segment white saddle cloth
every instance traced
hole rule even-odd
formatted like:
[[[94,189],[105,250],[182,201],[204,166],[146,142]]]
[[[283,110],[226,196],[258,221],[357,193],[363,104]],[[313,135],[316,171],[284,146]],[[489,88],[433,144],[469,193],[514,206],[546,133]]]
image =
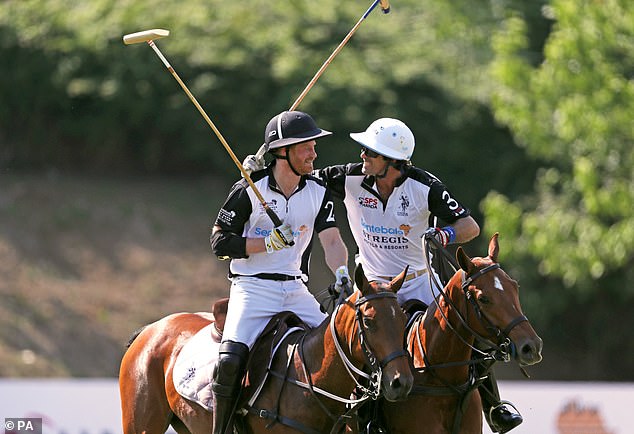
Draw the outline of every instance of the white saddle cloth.
[[[211,390],[212,375],[214,366],[217,362],[218,356],[219,344],[213,340],[211,335],[214,324],[212,323],[202,329],[188,341],[182,349],[177,358],[173,371],[173,379],[175,388],[178,393],[185,398],[195,402],[204,408],[209,411],[213,411],[213,396]]]

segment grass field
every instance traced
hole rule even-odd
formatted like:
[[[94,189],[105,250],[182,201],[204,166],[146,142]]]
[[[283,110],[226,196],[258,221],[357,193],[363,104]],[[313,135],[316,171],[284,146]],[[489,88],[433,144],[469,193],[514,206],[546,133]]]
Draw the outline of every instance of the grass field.
[[[209,310],[211,301],[228,293],[227,263],[218,261],[211,253],[208,238],[211,225],[229,185],[210,179],[116,179],[70,178],[57,175],[5,175],[0,176],[0,377],[65,376],[115,376],[128,337],[136,328],[172,312]]]

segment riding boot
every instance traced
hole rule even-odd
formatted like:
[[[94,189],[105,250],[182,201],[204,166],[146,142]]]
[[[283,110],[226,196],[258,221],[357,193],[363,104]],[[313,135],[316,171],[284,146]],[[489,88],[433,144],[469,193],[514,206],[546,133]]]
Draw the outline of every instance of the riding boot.
[[[484,415],[492,431],[500,434],[505,433],[520,425],[523,421],[522,416],[518,413],[509,409],[516,410],[512,403],[500,399],[498,386],[492,369],[489,369],[488,372],[481,372],[480,375],[484,375],[484,380],[478,388],[481,398]]]
[[[220,344],[218,361],[213,372],[213,378],[211,386],[214,400],[213,423],[213,429],[212,434],[228,434],[233,432],[233,417],[246,367],[246,363],[249,350],[245,344],[237,342],[225,341]]]

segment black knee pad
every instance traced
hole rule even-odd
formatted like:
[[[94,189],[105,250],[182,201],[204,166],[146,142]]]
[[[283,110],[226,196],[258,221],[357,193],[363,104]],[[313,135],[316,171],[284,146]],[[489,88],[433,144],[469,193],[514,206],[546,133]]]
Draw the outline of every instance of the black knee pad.
[[[249,349],[245,344],[231,341],[222,342],[219,348],[219,356],[218,361],[213,373],[213,379],[212,388],[214,392],[225,395],[231,395],[233,391],[238,385],[242,378],[246,364]]]

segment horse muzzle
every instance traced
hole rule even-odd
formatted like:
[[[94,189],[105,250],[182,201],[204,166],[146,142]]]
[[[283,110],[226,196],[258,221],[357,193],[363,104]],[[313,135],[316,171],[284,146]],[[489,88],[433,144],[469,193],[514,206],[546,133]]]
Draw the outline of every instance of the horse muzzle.
[[[536,337],[523,339],[516,343],[515,344],[515,350],[516,352],[515,357],[520,366],[529,366],[542,362],[542,356],[543,340],[538,336],[534,336]]]
[[[413,385],[413,376],[406,359],[403,358],[402,368],[392,370],[387,367],[384,370],[381,387],[382,396],[387,400],[391,402],[406,400]]]

